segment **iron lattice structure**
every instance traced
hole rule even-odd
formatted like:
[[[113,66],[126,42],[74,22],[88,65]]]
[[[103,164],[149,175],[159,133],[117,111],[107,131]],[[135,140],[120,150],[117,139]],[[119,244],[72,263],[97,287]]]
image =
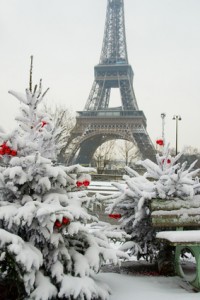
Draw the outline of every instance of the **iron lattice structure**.
[[[140,150],[143,158],[147,158],[155,159],[155,150],[153,145],[146,130],[146,119],[143,111],[139,110],[136,99],[133,87],[133,71],[131,66],[128,61],[125,27],[124,12],[124,0],[107,0],[107,9],[103,43],[99,64],[94,67],[94,82],[84,109],[83,111],[79,111],[76,120],[76,125],[72,132],[69,140],[70,146],[68,144],[68,155],[70,163],[78,149],[80,149],[78,156],[76,158],[76,163],[86,164],[90,163],[94,153],[99,146],[106,141],[113,139],[125,139],[134,142]],[[110,97],[112,88],[116,88],[120,89],[121,107],[109,108]]]

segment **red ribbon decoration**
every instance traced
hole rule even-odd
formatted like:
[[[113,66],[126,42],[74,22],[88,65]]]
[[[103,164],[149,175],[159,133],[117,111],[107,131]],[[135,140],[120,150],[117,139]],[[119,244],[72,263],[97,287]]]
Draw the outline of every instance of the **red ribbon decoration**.
[[[9,146],[6,145],[7,142],[5,142],[1,145],[0,146],[0,155],[8,155],[15,156],[17,155],[17,151],[16,150],[12,150]]]
[[[86,187],[90,185],[90,181],[86,180],[84,182],[83,180],[83,185],[86,186]]]
[[[62,222],[62,223],[58,220],[55,221],[54,226],[54,227],[59,228],[60,228],[64,225],[69,225],[70,223],[70,219],[66,217],[63,217]]]
[[[170,164],[171,162],[171,160],[169,159],[167,159],[167,164]],[[162,164],[164,164],[165,160],[164,158],[162,161]]]
[[[44,127],[47,123],[46,121],[42,121],[42,126],[40,127]]]
[[[67,225],[70,223],[70,219],[65,217],[63,217],[62,224]]]
[[[157,144],[161,146],[165,145],[164,144],[164,141],[162,139],[158,139],[157,141],[156,139],[156,144]]]
[[[79,187],[83,185],[86,187],[90,185],[90,181],[88,180],[84,180],[83,182],[79,181],[76,182],[77,187]]]
[[[11,150],[10,156],[11,155],[12,156],[16,156],[17,155],[17,151],[15,150]]]
[[[108,216],[111,218],[116,219],[120,219],[121,218],[121,214],[114,213],[116,214],[109,214]]]
[[[56,220],[54,224],[55,227],[58,228],[62,227],[62,223],[58,220]]]

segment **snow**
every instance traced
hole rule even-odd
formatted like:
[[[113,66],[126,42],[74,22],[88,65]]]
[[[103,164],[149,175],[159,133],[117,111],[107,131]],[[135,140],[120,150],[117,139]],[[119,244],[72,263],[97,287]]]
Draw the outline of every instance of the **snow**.
[[[53,298],[51,297],[56,297],[57,293],[57,290],[53,284],[51,284],[49,277],[44,276],[40,271],[38,271],[36,277],[36,289],[31,294],[31,298],[29,299],[40,300],[47,300]]]
[[[161,276],[157,277],[153,276],[137,276],[121,274],[111,273],[101,273],[97,275],[97,278],[108,284],[111,289],[111,295],[109,300],[131,300],[136,299],[161,300],[194,300],[199,299],[199,293],[194,293],[183,288],[183,281],[178,277],[165,277]]]
[[[59,294],[57,295],[61,298],[64,297],[69,298],[70,296],[75,298],[76,299],[80,294],[80,299],[91,299],[100,297],[103,299],[108,300],[109,298],[109,294],[110,290],[107,284],[102,283],[102,281],[98,279],[98,286],[92,278],[84,277],[81,278],[77,277],[73,277],[70,275],[65,275],[63,280],[61,284],[61,288]]]
[[[89,276],[90,272],[90,268],[88,258],[83,255],[72,248],[69,251],[69,255],[70,253],[71,257],[75,263],[74,264],[74,272],[75,276],[80,277]]]
[[[165,239],[171,241],[169,242],[185,243],[183,242],[189,243],[189,242],[193,243],[196,242],[200,243],[200,230],[187,230],[183,231],[166,231],[157,233],[156,237],[160,239]]]
[[[62,263],[58,261],[56,261],[53,265],[52,263],[51,269],[52,277],[55,278],[57,282],[58,282],[62,281],[63,275],[64,270],[63,267]]]

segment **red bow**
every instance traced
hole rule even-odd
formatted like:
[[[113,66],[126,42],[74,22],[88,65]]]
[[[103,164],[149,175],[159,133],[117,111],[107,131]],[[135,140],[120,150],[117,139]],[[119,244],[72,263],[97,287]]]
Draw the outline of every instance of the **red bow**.
[[[42,121],[42,126],[40,127],[44,127],[47,123],[46,121]]]
[[[79,187],[83,185],[86,187],[90,185],[90,181],[88,180],[84,180],[83,182],[79,181],[76,182],[77,187]]]
[[[65,217],[64,216],[61,223],[59,220],[56,220],[54,224],[54,225],[56,228],[60,228],[64,225],[69,225],[70,223],[70,219]]]
[[[108,216],[111,218],[116,219],[120,219],[121,218],[121,214],[114,213],[116,214],[109,214]]]
[[[165,145],[164,144],[164,141],[161,139],[157,140],[156,139],[156,144],[160,145],[161,146]]]
[[[8,155],[15,156],[17,155],[17,151],[16,150],[12,150],[9,146],[6,145],[7,142],[5,142],[1,145],[0,146],[0,155]]]
[[[168,159],[166,160],[167,164],[170,164],[172,162],[170,161],[172,160]],[[162,161],[163,165],[165,161],[165,160],[164,158]]]

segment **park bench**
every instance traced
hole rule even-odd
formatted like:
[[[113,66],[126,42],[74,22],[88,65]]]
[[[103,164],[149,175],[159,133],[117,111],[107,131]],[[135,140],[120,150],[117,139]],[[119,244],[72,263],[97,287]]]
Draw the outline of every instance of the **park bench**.
[[[196,195],[192,200],[184,200],[176,199],[168,200],[154,199],[151,204],[151,219],[153,227],[165,229],[157,233],[156,238],[162,242],[174,247],[175,247],[175,259],[174,266],[176,274],[183,278],[193,286],[196,290],[200,291],[200,196]],[[190,255],[190,259],[186,262],[188,255]]]

